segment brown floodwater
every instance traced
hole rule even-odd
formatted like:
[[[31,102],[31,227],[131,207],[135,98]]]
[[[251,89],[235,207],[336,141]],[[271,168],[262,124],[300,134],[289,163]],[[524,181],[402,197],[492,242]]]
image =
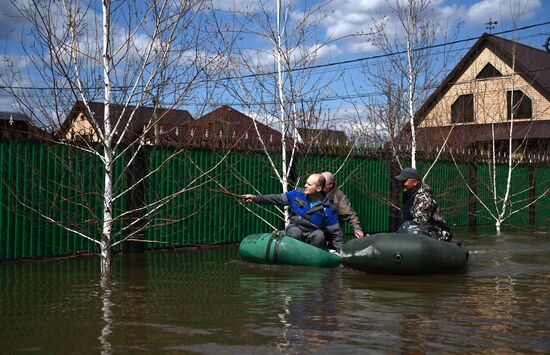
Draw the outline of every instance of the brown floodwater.
[[[23,353],[177,353],[224,354],[383,353],[550,353],[550,237],[546,235],[507,235],[477,234],[461,237],[470,252],[470,267],[464,274],[428,276],[389,276],[368,274],[341,266],[334,269],[255,265],[240,261],[236,246],[216,249],[150,253],[117,257],[111,277],[100,281],[98,259],[87,258],[0,265],[0,352],[4,354]]]

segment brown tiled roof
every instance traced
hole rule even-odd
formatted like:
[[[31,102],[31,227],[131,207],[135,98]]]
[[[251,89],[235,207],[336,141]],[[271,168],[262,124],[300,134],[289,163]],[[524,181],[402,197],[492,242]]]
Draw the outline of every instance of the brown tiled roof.
[[[262,145],[258,137],[254,123],[252,118],[231,107],[224,105],[192,122],[186,129],[184,135],[193,137],[192,141],[194,146],[208,146],[218,148],[231,148],[251,150],[259,150],[263,149]],[[270,149],[280,149],[281,139],[281,133],[274,129],[260,122],[256,121],[259,133],[267,147]]]
[[[515,55],[515,64],[516,72],[520,75],[545,97],[550,101],[550,53],[523,44],[485,33],[484,33],[455,67],[447,76],[439,86],[425,101],[416,114],[420,119],[414,124],[420,123],[424,116],[448,90],[453,85],[456,80],[468,67],[482,50],[489,47],[498,57],[511,67]]]
[[[545,51],[503,38],[489,35],[487,39],[497,51],[502,51],[507,62],[511,67],[512,63],[512,59],[515,53],[516,59],[516,70],[519,74],[529,78],[528,82],[532,82],[535,87],[547,98],[550,99],[550,53]]]
[[[451,126],[438,127],[420,128],[417,131],[417,139],[419,147],[423,148],[436,147],[440,147],[449,135],[446,145],[448,147],[468,147],[481,142],[492,141],[492,126],[488,124],[469,124],[467,125],[456,125],[450,133]],[[513,123],[512,140],[537,139],[549,139],[550,135],[550,120],[533,120],[531,121],[517,121]],[[505,141],[509,139],[510,127],[510,122],[502,122],[494,125],[495,137],[495,141]]]

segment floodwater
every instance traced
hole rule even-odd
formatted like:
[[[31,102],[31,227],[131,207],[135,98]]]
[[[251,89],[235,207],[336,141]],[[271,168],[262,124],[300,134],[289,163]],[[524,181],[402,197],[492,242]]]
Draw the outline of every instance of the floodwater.
[[[477,235],[461,238],[470,251],[470,267],[465,274],[429,276],[393,276],[375,275],[340,267],[333,269],[254,265],[239,261],[237,247],[124,256],[116,259],[112,277],[100,281],[98,259],[86,258],[17,264],[0,264],[0,353],[113,353],[288,354],[318,353],[322,354],[387,353],[550,353],[550,235]]]

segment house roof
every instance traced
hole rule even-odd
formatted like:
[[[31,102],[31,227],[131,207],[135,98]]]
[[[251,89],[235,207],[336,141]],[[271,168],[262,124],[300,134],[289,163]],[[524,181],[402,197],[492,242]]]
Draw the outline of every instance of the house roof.
[[[515,54],[515,64],[516,72],[542,94],[546,98],[550,101],[550,53],[516,42],[489,34],[484,33],[455,67],[447,76],[439,86],[427,99],[415,114],[420,117],[419,123],[438,101],[452,86],[460,76],[471,64],[484,48],[489,48],[493,52],[511,68]]]
[[[30,122],[31,120],[28,116],[22,113],[16,112],[14,112],[0,111],[0,120],[7,121],[13,120],[14,121],[26,122]]]
[[[48,140],[52,138],[51,133],[41,128],[34,125],[32,119],[25,114],[17,112],[10,112],[2,111],[0,114],[0,140]]]
[[[344,131],[337,130],[323,129],[302,128],[298,128],[298,131],[304,143],[320,143],[324,144],[328,143],[335,144],[343,144],[348,142],[348,138]]]
[[[166,130],[191,122],[194,119],[188,111],[175,109],[157,108],[156,113],[158,120],[157,126],[165,126]],[[133,130],[143,129],[143,126],[149,123],[155,111],[155,108],[142,106],[136,109],[136,106],[127,106],[126,110],[121,120],[120,124],[124,125],[128,122],[131,113],[135,110],[134,117],[131,126]],[[62,137],[70,129],[72,121],[78,117],[80,113],[87,113],[83,102],[77,101],[59,130]],[[104,103],[90,102],[88,104],[94,116],[96,122],[103,128],[104,122],[103,123]],[[110,115],[115,120],[119,119],[124,109],[124,105],[114,104],[110,104]]]
[[[254,122],[252,118],[231,107],[224,105],[192,122],[187,129],[192,130],[195,141],[200,140],[221,143],[216,146],[227,148],[237,144],[243,148],[252,149],[258,149],[262,147],[257,135],[256,129],[254,124],[255,122],[259,132],[266,145],[280,145],[282,136],[280,132],[258,121]]]
[[[507,141],[510,137],[510,122],[501,122],[493,125],[481,124],[456,125],[451,132],[448,126],[444,127],[431,127],[423,128],[417,131],[417,139],[419,146],[424,147],[442,146],[447,139],[446,147],[467,147],[473,144],[492,140],[494,126],[494,137],[495,141]],[[548,139],[550,136],[550,120],[518,121],[513,123],[512,140],[537,139]]]

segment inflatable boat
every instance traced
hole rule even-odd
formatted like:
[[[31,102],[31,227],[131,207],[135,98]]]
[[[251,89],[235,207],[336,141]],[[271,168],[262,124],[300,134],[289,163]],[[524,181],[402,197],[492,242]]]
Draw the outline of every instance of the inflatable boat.
[[[382,233],[362,238],[350,240],[344,244],[341,255],[343,265],[351,268],[375,273],[394,274],[442,274],[463,272],[467,266],[469,254],[461,242],[443,241],[421,234],[399,233]]]
[[[341,262],[340,256],[326,251],[287,236],[268,233],[250,235],[243,239],[239,247],[239,256],[244,261],[262,264],[289,265],[301,266],[324,267],[337,267]]]

